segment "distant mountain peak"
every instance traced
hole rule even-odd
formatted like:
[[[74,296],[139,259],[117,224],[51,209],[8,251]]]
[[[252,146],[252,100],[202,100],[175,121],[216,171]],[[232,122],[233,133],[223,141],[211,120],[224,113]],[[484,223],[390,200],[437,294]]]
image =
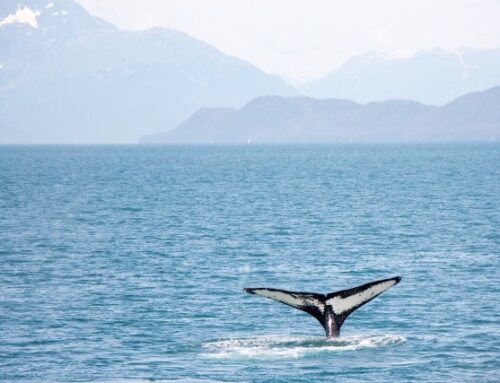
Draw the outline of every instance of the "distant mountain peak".
[[[38,34],[49,34],[56,38],[67,40],[83,33],[88,34],[100,30],[111,30],[116,28],[109,23],[97,17],[90,15],[78,2],[71,0],[22,0],[17,1],[8,1],[0,3],[0,34],[8,32],[17,34],[15,38],[19,38],[21,31],[26,37],[26,32],[23,27],[30,28],[34,33],[28,35],[34,36]],[[19,31],[6,31],[8,25],[14,25],[23,29]]]
[[[372,101],[382,101],[390,99],[413,99],[426,104],[443,105],[455,98],[467,93],[484,90],[494,86],[500,85],[500,49],[467,49],[463,48],[452,51],[437,47],[430,50],[418,52],[410,56],[397,58],[377,53],[371,52],[353,56],[337,69],[319,79],[310,81],[298,87],[304,94],[311,97],[324,98],[342,98],[364,103]]]
[[[0,143],[127,143],[136,142],[141,135],[173,128],[201,107],[239,107],[255,97],[266,94],[295,95],[296,90],[276,76],[268,75],[249,63],[222,53],[214,47],[183,32],[171,29],[155,28],[144,31],[123,31],[109,23],[90,14],[77,2],[70,0],[0,0],[0,139]]]

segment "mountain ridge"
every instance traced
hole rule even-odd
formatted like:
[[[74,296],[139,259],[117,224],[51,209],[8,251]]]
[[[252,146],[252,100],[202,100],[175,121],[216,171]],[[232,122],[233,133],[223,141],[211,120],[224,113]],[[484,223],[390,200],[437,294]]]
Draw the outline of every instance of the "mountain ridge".
[[[496,68],[500,67],[500,48],[492,49],[460,49],[453,52],[438,48],[427,51],[420,51],[409,57],[401,58],[388,58],[376,53],[370,52],[351,57],[337,69],[316,80],[312,80],[298,86],[299,91],[308,96],[318,98],[338,98],[349,99],[362,103],[392,99],[409,99],[432,105],[443,105],[460,96],[472,92],[484,90],[500,85],[500,71]]]
[[[246,61],[226,55],[214,47],[183,32],[171,29],[155,28],[144,31],[124,31],[103,20],[91,15],[77,3],[71,0],[26,0],[0,4],[0,20],[10,20],[0,26],[0,95],[0,123],[13,127],[0,129],[0,143],[134,143],[141,135],[176,126],[201,107],[241,106],[255,97],[266,94],[295,95],[297,91],[277,76],[267,74]],[[36,15],[36,24],[20,22],[18,12],[27,8]]]
[[[170,143],[181,144],[218,143],[227,144],[244,143],[249,140],[256,143],[285,143],[414,142],[478,141],[500,140],[500,87],[494,87],[486,91],[476,92],[460,97],[441,107],[433,106],[410,100],[392,100],[362,104],[348,100],[295,97],[264,96],[251,101],[240,109],[204,109],[198,111],[172,131],[142,137],[139,143]]]

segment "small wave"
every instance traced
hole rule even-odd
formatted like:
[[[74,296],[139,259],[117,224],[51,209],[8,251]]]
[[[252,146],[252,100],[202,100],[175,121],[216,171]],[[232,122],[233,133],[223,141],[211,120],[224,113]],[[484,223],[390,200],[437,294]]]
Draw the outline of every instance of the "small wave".
[[[117,378],[116,379],[110,378],[112,379],[99,380],[95,381],[91,381],[91,383],[221,383],[222,381],[206,379],[191,378],[169,379],[158,379],[154,378],[146,379],[139,379]]]
[[[216,341],[209,342],[203,345],[206,351],[205,355],[212,358],[236,358],[241,357],[264,358],[298,358],[310,354],[326,352],[351,351],[362,349],[387,347],[401,344],[406,342],[406,338],[399,335],[383,335],[379,336],[369,336],[347,337],[331,340],[326,340],[321,338],[269,336],[247,338],[223,339]]]

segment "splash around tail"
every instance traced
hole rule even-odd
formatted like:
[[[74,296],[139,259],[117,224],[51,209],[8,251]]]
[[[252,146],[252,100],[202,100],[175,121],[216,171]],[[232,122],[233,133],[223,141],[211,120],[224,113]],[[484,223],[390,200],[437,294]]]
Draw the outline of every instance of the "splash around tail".
[[[403,344],[407,341],[405,337],[397,334],[388,334],[384,335],[373,335],[369,336],[363,335],[345,337],[327,341],[321,338],[315,337],[285,336],[261,336],[246,338],[234,338],[213,340],[203,344],[204,352],[205,357],[217,359],[238,359],[242,358],[247,359],[281,359],[298,358],[327,353],[335,353],[368,349],[374,349],[392,347],[396,347]]]

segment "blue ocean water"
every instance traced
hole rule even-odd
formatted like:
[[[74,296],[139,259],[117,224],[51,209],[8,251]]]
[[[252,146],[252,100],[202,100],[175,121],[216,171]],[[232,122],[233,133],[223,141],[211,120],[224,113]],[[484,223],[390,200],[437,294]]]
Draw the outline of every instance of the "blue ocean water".
[[[167,146],[0,146],[0,382],[118,382],[168,381],[183,382],[379,382],[383,381],[474,382],[498,381],[500,373],[500,144],[469,145]],[[266,286],[325,293],[400,274],[404,281],[348,317],[339,340],[326,343],[321,326],[311,316],[270,300],[242,293],[244,287]]]

